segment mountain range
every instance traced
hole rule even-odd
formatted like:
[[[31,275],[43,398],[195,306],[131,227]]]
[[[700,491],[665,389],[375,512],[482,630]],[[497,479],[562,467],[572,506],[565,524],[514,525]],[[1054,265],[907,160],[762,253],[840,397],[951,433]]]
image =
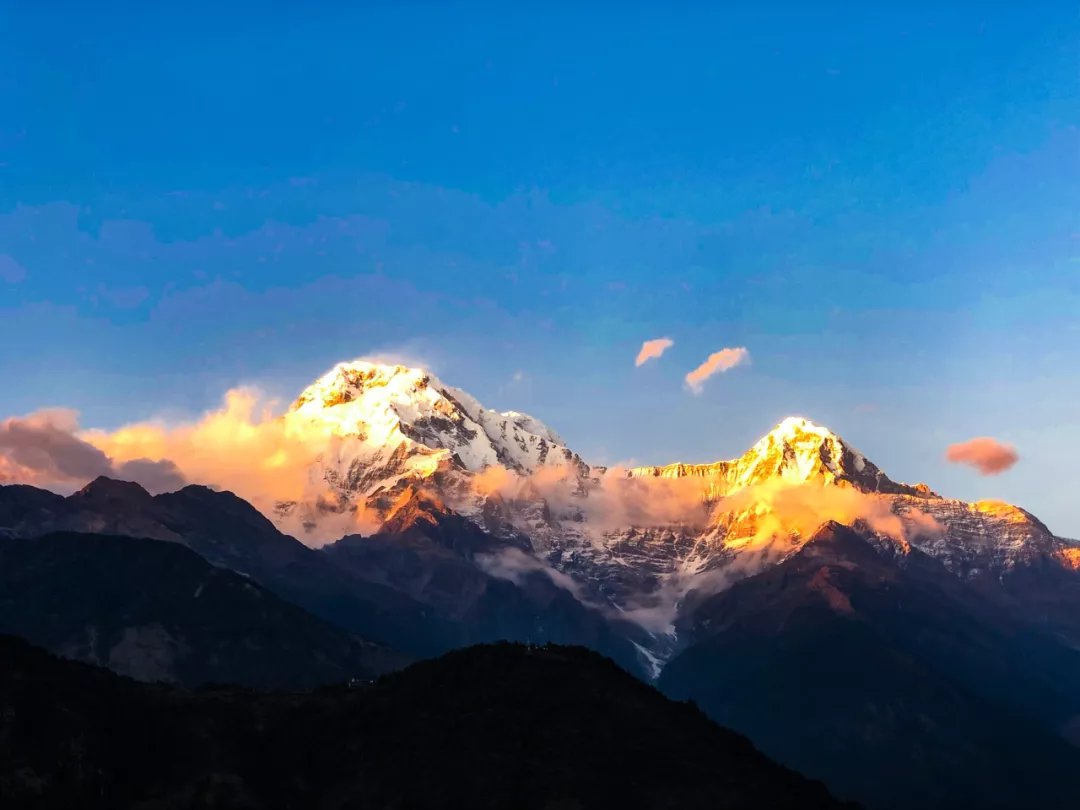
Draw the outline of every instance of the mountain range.
[[[738,459],[617,469],[588,464],[554,431],[525,413],[492,411],[423,370],[358,361],[339,365],[308,387],[282,417],[290,435],[320,437],[320,454],[304,473],[303,497],[252,506],[230,493],[196,485],[154,497],[136,485],[101,478],[68,497],[24,486],[0,487],[0,550],[39,578],[26,580],[26,595],[97,570],[69,550],[79,542],[66,532],[104,534],[101,558],[124,536],[180,547],[238,578],[229,598],[242,605],[247,581],[296,606],[287,623],[318,623],[326,676],[351,668],[360,673],[471,644],[505,639],[589,646],[678,699],[694,699],[711,717],[750,737],[766,754],[872,807],[1066,807],[1078,801],[1070,776],[1080,759],[1080,544],[1058,536],[1020,507],[997,502],[969,503],[941,496],[924,484],[900,484],[835,433],[804,418],[786,418]],[[109,664],[109,650],[133,637],[160,658],[181,639],[225,639],[155,617],[169,612],[164,605],[107,614],[96,633],[114,640],[111,648],[77,643],[87,631],[56,608],[39,609],[29,605],[3,628],[69,656]],[[218,679],[206,668],[174,680]],[[188,572],[184,588],[206,572]],[[160,564],[150,576],[171,577]]]

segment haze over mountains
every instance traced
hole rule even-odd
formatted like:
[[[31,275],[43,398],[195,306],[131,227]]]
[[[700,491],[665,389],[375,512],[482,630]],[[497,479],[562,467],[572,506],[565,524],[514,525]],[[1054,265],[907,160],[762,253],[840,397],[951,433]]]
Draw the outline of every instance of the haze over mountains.
[[[236,631],[190,624],[190,612],[162,602],[127,611],[38,609],[31,594],[81,579],[91,591],[139,578],[156,593],[174,585],[191,605],[202,581],[223,577],[236,612],[322,640],[307,682],[340,679],[341,671],[373,672],[407,656],[425,657],[474,643],[507,639],[587,645],[678,698],[693,698],[712,717],[749,736],[770,756],[874,807],[977,806],[1068,806],[1077,798],[1067,775],[1080,764],[1075,742],[1080,718],[1080,544],[1056,536],[1034,516],[1011,504],[951,500],[922,484],[901,484],[830,430],[801,418],[786,418],[737,460],[610,470],[587,463],[548,426],[525,414],[494,412],[423,370],[359,361],[339,365],[308,387],[283,416],[247,423],[246,458],[237,439],[223,440],[222,481],[247,464],[255,506],[230,493],[195,485],[153,496],[141,487],[102,477],[68,498],[28,486],[0,486],[0,550],[17,564],[26,597],[3,628],[61,653],[144,677],[195,683],[221,670],[221,655],[204,652]],[[118,463],[172,464],[186,479],[207,466],[212,443],[137,425],[112,435],[86,436]],[[158,541],[188,546],[190,574],[156,562],[112,579],[104,573],[123,538],[43,537],[54,531],[143,537],[150,558],[179,550]],[[209,566],[230,569],[296,606],[253,611],[243,581]],[[229,665],[239,673],[258,666],[255,654]],[[160,661],[210,663],[160,669]],[[258,656],[283,655],[255,642]]]

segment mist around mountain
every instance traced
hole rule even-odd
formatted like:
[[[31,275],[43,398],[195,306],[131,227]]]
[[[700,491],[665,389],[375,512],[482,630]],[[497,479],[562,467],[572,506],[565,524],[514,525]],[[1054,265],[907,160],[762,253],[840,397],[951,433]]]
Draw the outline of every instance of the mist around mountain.
[[[465,645],[502,640],[588,646],[750,738],[768,755],[871,807],[1066,807],[1077,799],[1071,775],[1080,764],[1080,544],[1054,535],[1037,517],[1012,504],[952,500],[923,484],[900,484],[834,432],[801,417],[785,419],[736,459],[616,469],[589,466],[549,427],[523,413],[495,412],[422,370],[360,362],[338,365],[304,392],[268,435],[290,437],[287,447],[259,446],[301,461],[296,498],[251,504],[231,493],[197,485],[153,496],[137,485],[101,478],[67,498],[27,486],[0,487],[0,533],[31,546],[50,531],[77,531],[170,541],[246,578],[344,632],[413,657],[434,656]],[[69,655],[70,639],[87,636],[76,615],[56,613],[53,636],[41,636],[53,651]],[[39,619],[24,613],[23,635]],[[51,588],[44,575],[32,590]]]
[[[494,540],[473,524],[436,511],[422,510],[398,534],[367,539],[358,547],[355,538],[346,538],[332,548],[317,551],[282,533],[253,507],[232,494],[195,486],[153,497],[136,484],[99,478],[67,498],[26,486],[0,487],[0,534],[31,541],[51,532],[104,533],[156,540],[187,547],[215,566],[238,572],[299,607],[352,634],[397,651],[403,659],[430,656],[470,644],[507,639],[587,645],[614,658],[631,671],[644,674],[633,639],[646,637],[637,625],[612,620],[552,581],[542,570],[524,571],[516,583],[488,574],[472,558],[492,548]],[[69,613],[69,636],[85,638],[87,621],[110,621],[91,611],[84,623],[75,611]],[[102,605],[101,589],[115,579],[86,576],[82,588]],[[54,567],[43,571],[38,586],[51,592],[67,574]],[[13,613],[7,626],[19,635],[23,617],[34,627],[36,620]],[[119,580],[141,599],[137,578]],[[69,647],[50,644],[49,648],[61,653]]]
[[[768,755],[827,782],[834,791],[876,808],[941,807],[1075,807],[1080,800],[1080,788],[1074,777],[1080,758],[1072,732],[1080,716],[1080,651],[995,604],[986,602],[978,592],[952,577],[940,562],[914,549],[906,556],[883,553],[863,535],[839,524],[828,524],[789,559],[722,592],[703,596],[680,629],[688,644],[664,669],[658,684],[665,693],[680,699],[691,697],[715,720],[749,735]]]
[[[457,651],[356,688],[334,687],[307,693],[259,693],[225,686],[193,692],[157,685],[140,684],[87,665],[61,660],[12,637],[0,638],[0,800],[9,808],[377,808],[582,808],[843,808],[822,786],[768,760],[743,737],[716,726],[693,706],[672,702],[601,657],[583,648],[500,644]]]

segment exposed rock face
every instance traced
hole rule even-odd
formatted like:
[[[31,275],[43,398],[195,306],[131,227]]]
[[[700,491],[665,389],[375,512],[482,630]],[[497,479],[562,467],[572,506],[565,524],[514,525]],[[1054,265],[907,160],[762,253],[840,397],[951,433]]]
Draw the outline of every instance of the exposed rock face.
[[[508,638],[589,645],[636,673],[644,674],[634,643],[647,643],[648,635],[633,623],[620,621],[577,599],[577,594],[552,579],[555,570],[535,562],[527,538],[517,538],[517,544],[490,535],[472,521],[450,511],[438,497],[426,490],[403,490],[389,514],[384,534],[362,539],[358,547],[354,536],[323,550],[315,550],[278,531],[266,517],[236,495],[191,485],[177,492],[152,496],[136,486],[101,478],[67,499],[29,487],[0,487],[0,516],[11,516],[3,534],[30,553],[42,535],[58,531],[104,533],[164,541],[188,547],[215,565],[238,572],[316,615],[365,638],[380,641],[411,656],[430,656],[467,644]],[[164,664],[172,648],[161,635],[145,628],[132,636],[115,659],[128,674]],[[109,602],[89,602],[82,611],[59,612],[57,627],[63,639],[84,639],[84,622],[98,619]],[[481,560],[512,550],[532,565],[509,576],[490,575]],[[75,656],[109,664],[108,652],[96,645],[93,654]],[[35,586],[50,594],[55,590],[45,578]],[[140,628],[153,623],[148,620],[123,625]],[[140,595],[137,588],[127,592],[128,598]],[[120,490],[128,497],[111,497]]]
[[[382,639],[402,626],[400,607],[431,637],[451,638],[436,614],[467,615],[485,589],[475,585],[493,577],[520,585],[522,567],[595,613],[638,625],[643,635],[631,634],[643,668],[654,673],[682,646],[677,621],[694,603],[689,594],[718,591],[790,558],[828,519],[859,528],[886,554],[916,549],[941,561],[951,574],[1038,617],[1080,643],[1080,597],[1074,597],[1080,546],[1055,536],[1032,515],[1007,504],[961,502],[941,497],[926,486],[897,483],[840,436],[804,418],[786,418],[739,458],[706,464],[675,464],[617,471],[588,466],[553,429],[522,413],[493,411],[423,370],[360,361],[338,365],[306,389],[283,417],[289,432],[326,438],[326,450],[308,471],[318,497],[311,501],[278,504],[272,520],[322,537],[353,535],[348,555],[306,550],[237,498],[196,487],[152,498],[140,488],[102,479],[70,499],[0,487],[0,531],[17,535],[56,529],[109,532],[183,542],[215,562],[255,576],[272,588],[353,628],[375,628]],[[428,555],[407,578],[394,581],[379,565],[395,565],[394,537],[450,550],[456,561]],[[349,588],[365,595],[366,608],[340,619]],[[436,651],[441,643],[403,638],[411,652]],[[380,539],[361,555],[355,535]],[[316,579],[333,586],[333,598],[311,585]],[[536,618],[529,635],[548,625]]]
[[[526,414],[493,411],[420,369],[356,362],[338,365],[302,393],[285,418],[301,429],[333,434],[336,444],[311,468],[311,480],[328,488],[330,496],[318,504],[281,504],[281,515],[303,513],[306,527],[316,532],[328,516],[352,513],[368,517],[369,533],[383,537],[403,533],[416,521],[435,523],[439,513],[469,521],[492,537],[572,579],[578,597],[600,609],[640,623],[649,631],[647,666],[654,667],[678,647],[673,624],[685,595],[696,588],[720,589],[788,558],[828,519],[863,526],[882,542],[914,547],[942,561],[951,573],[999,591],[1012,572],[1037,566],[1062,576],[1074,571],[1079,547],[1054,535],[1036,519],[1017,507],[987,503],[969,504],[939,496],[924,484],[899,484],[838,435],[806,419],[789,416],[739,458],[706,464],[674,464],[617,471],[587,465],[552,429]]]
[[[296,431],[331,434],[335,440],[312,472],[313,480],[329,487],[334,512],[370,511],[372,521],[383,521],[402,492],[418,485],[436,486],[451,500],[470,501],[472,491],[467,474],[498,467],[524,476],[546,466],[563,466],[584,472],[588,469],[554,431],[528,415],[516,412],[496,412],[485,408],[465,392],[449,387],[424,370],[359,361],[340,364],[303,391],[284,418]],[[312,529],[318,525],[318,511],[309,504],[280,504],[282,515],[299,508]]]
[[[873,537],[830,522],[782,562],[717,593],[699,595],[678,622],[685,647],[666,666],[658,683],[673,698],[692,698],[714,718],[747,734],[767,753],[796,768],[825,780],[833,789],[872,808],[1071,807],[1080,799],[1075,779],[1066,775],[1080,765],[1080,752],[1066,741],[1080,711],[1080,652],[997,600],[989,599],[934,558],[913,547],[879,546]]]
[[[929,493],[926,489],[893,482],[875,465],[829,430],[800,417],[787,417],[738,459],[697,465],[675,464],[631,469],[630,475],[666,478],[700,477],[708,482],[707,493],[710,498],[718,498],[749,487],[779,480],[791,483],[815,482],[825,484],[850,485],[864,492],[919,495]]]
[[[313,499],[280,505],[267,517],[234,495],[196,486],[153,497],[137,486],[101,478],[68,499],[26,486],[0,487],[0,538],[31,538],[56,530],[103,532],[182,543],[216,565],[239,572],[327,620],[415,655],[432,655],[463,644],[500,639],[585,644],[760,740],[770,752],[879,806],[1015,806],[1027,794],[1037,806],[1076,806],[1061,777],[1077,764],[1060,738],[1076,739],[1080,718],[1080,544],[1057,536],[1020,507],[994,502],[969,503],[940,496],[924,484],[898,484],[840,436],[803,418],[786,418],[739,458],[705,464],[675,464],[619,470],[590,467],[551,429],[524,414],[494,412],[421,370],[359,362],[339,365],[305,391],[283,418],[288,432],[320,437],[326,449],[308,471]],[[147,615],[102,629],[66,626],[54,648],[143,677],[166,677],[196,650],[189,631]],[[278,529],[301,525],[306,540],[344,537],[316,551]],[[911,790],[931,783],[937,791],[920,805]],[[1009,763],[999,779],[980,782],[981,774]]]

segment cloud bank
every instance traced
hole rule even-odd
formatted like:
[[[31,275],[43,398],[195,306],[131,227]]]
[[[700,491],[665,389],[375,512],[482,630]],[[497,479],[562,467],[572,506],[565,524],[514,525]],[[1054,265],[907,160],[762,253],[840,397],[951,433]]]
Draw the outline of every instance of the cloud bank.
[[[586,521],[589,529],[602,533],[628,527],[651,528],[681,525],[703,526],[708,522],[707,480],[699,477],[671,478],[647,477],[629,477],[625,467],[612,467],[584,483],[579,477],[577,467],[547,465],[526,476],[501,467],[489,467],[473,476],[472,489],[478,495],[485,497],[496,495],[507,501],[543,501],[554,517],[577,522]]]
[[[190,481],[231,490],[267,514],[272,514],[274,504],[280,501],[317,501],[326,494],[326,487],[310,480],[308,471],[321,454],[333,452],[342,439],[324,430],[281,417],[279,404],[265,399],[257,389],[240,387],[228,391],[221,406],[195,421],[171,425],[154,421],[134,423],[110,432],[95,430],[81,432],[80,438],[121,463],[132,463],[139,459],[167,459],[182,471]]]
[[[660,358],[667,349],[674,345],[674,341],[668,337],[664,337],[644,341],[635,359],[635,366],[639,367],[651,359]]]
[[[977,437],[966,441],[950,445],[946,452],[946,458],[949,462],[965,464],[974,468],[982,475],[997,475],[1012,467],[1020,459],[1017,451],[1011,446],[990,437]]]
[[[703,389],[703,385],[706,380],[716,374],[725,372],[739,365],[749,362],[749,351],[744,347],[735,347],[733,348],[725,348],[713,353],[700,365],[685,376],[685,382],[694,394],[700,394]]]
[[[25,417],[13,417],[0,421],[0,483],[25,483],[61,490],[81,486],[100,475],[138,482],[152,493],[180,489],[186,482],[177,465],[168,459],[152,460],[143,454],[117,458],[78,436],[77,412],[65,409],[40,410]]]
[[[742,489],[723,498],[716,508],[728,518],[725,522],[737,529],[738,539],[726,543],[740,547],[767,547],[775,540],[796,536],[807,540],[825,523],[833,521],[846,525],[864,523],[873,531],[905,545],[918,535],[939,535],[944,529],[933,517],[917,509],[911,509],[900,515],[893,511],[891,498],[874,493],[866,493],[849,486],[829,485],[814,483],[794,483],[776,479]]]
[[[255,506],[284,531],[314,541],[334,539],[348,533],[375,531],[379,518],[361,506],[343,512],[326,482],[312,479],[311,468],[321,455],[339,452],[344,439],[306,421],[283,417],[277,402],[267,400],[255,389],[240,387],[227,392],[220,407],[191,421],[172,424],[156,421],[135,422],[111,431],[80,429],[77,412],[63,409],[46,410],[0,421],[0,483],[25,483],[63,493],[74,491],[99,475],[139,483],[152,493],[175,491],[190,482],[232,491]],[[306,510],[296,508],[283,515],[276,512],[278,503],[295,501],[319,513],[320,532],[315,538],[305,531]]]
[[[944,529],[932,516],[913,508],[900,515],[893,512],[888,498],[847,487],[809,483],[794,483],[777,480],[746,488],[721,498],[712,505],[709,524],[716,532],[716,541],[739,553],[723,567],[698,571],[676,571],[661,580],[658,588],[651,593],[638,596],[635,602],[623,606],[618,615],[654,633],[672,633],[680,604],[693,592],[699,597],[725,590],[737,581],[756,574],[795,551],[830,520],[849,526],[860,524],[906,548],[919,536],[940,536]]]
[[[231,490],[254,505],[286,531],[316,541],[356,531],[368,533],[377,527],[380,516],[362,507],[344,510],[327,483],[314,475],[320,459],[350,452],[349,438],[327,431],[326,426],[283,416],[279,407],[250,388],[230,389],[220,407],[192,421],[177,424],[149,421],[126,425],[114,431],[80,430],[75,411],[49,410],[0,422],[0,481],[29,483],[61,491],[75,488],[100,475],[137,481],[153,492],[172,491],[190,481]],[[466,479],[460,506],[475,505],[477,496],[541,504],[556,520],[596,535],[628,528],[649,529],[683,526],[698,532],[714,527],[718,541],[738,544],[768,555],[780,548],[776,538],[807,537],[828,519],[847,524],[863,521],[875,531],[904,542],[912,530],[935,531],[936,523],[920,514],[894,515],[887,499],[843,487],[772,482],[725,494],[710,477],[667,478],[631,475],[622,466],[589,473],[574,465],[542,467],[528,476],[492,466]],[[294,502],[318,510],[320,531],[317,539],[304,529],[304,508],[296,508],[284,516],[275,508],[279,502]]]

